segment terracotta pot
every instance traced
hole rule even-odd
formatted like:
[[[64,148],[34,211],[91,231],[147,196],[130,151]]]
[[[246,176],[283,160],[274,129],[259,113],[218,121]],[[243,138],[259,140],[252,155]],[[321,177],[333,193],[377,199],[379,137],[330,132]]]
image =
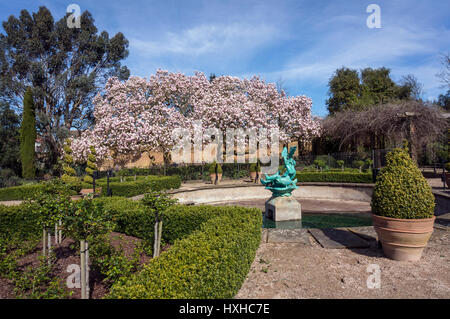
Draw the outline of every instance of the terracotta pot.
[[[432,234],[435,217],[422,219],[399,219],[380,216],[372,214],[373,224],[379,240],[381,242],[384,254],[389,258],[401,261],[416,261],[421,258],[423,250],[426,246],[428,241]]]
[[[250,177],[252,181],[255,181],[257,173],[255,172],[250,172]]]

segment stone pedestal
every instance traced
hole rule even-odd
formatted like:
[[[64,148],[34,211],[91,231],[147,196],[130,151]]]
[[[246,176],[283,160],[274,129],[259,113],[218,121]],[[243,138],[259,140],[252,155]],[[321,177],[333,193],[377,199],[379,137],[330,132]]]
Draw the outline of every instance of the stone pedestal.
[[[301,212],[301,204],[295,199],[291,197],[271,197],[265,204],[265,214],[266,218],[272,219],[276,222],[281,221],[297,220],[301,220],[302,217]]]

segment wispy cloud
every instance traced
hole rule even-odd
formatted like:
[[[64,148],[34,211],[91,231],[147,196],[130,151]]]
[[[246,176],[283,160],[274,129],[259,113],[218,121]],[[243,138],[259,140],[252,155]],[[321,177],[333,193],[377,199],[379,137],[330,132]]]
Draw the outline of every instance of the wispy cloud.
[[[278,36],[278,30],[273,26],[264,24],[256,25],[251,25],[243,23],[234,23],[229,25],[213,24],[201,25],[188,29],[183,30],[179,33],[167,32],[162,38],[155,41],[136,38],[130,38],[130,48],[137,51],[140,54],[150,56],[160,56],[166,54],[170,54],[186,56],[196,56],[208,54],[229,54],[241,52],[244,50],[253,50],[263,45],[271,42],[274,38]]]

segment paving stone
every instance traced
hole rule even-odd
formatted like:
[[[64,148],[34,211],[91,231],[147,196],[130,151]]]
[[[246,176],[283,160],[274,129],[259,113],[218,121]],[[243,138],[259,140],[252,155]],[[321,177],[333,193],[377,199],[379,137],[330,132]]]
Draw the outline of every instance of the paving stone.
[[[350,231],[367,241],[368,241],[370,248],[375,248],[379,247],[377,234],[373,226],[363,226],[361,227],[354,227],[346,228]]]
[[[356,248],[366,248],[370,247],[369,242],[363,239],[357,235],[345,228],[328,228],[324,229],[309,229],[309,231],[314,238],[319,242],[322,247],[329,249]]]
[[[307,229],[268,229],[268,233],[267,242],[270,243],[283,243],[287,242],[294,243],[301,243],[310,246],[311,244],[309,235]]]

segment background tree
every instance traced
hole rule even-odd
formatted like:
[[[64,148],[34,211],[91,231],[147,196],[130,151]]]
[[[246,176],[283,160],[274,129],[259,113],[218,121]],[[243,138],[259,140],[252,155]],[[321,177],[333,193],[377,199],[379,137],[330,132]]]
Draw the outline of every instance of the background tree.
[[[24,98],[23,109],[22,117],[23,117],[21,126],[20,131],[20,154],[22,166],[22,174],[23,178],[28,179],[33,179],[36,173],[35,160],[35,144],[37,135],[36,134],[36,126],[35,109],[34,105],[32,92],[31,88],[27,88]]]
[[[55,22],[51,12],[45,7],[40,7],[36,13],[31,14],[26,10],[22,10],[19,17],[10,16],[3,24],[4,33],[0,35],[0,94],[19,110],[27,86],[33,87],[38,125],[38,131],[47,149],[45,163],[47,169],[51,169],[61,154],[63,142],[72,128],[81,130],[87,127],[92,119],[92,97],[102,88],[106,78],[115,75],[122,79],[128,78],[130,71],[119,62],[128,56],[128,42],[122,33],[118,33],[111,39],[105,30],[99,34],[91,14],[86,10],[81,16],[81,28],[68,28],[66,21],[69,14]]]
[[[390,77],[390,70],[384,67],[376,69],[368,68],[361,70],[361,85],[362,83],[361,100],[363,105],[367,105],[380,104],[389,102],[398,97],[399,86],[396,85],[394,81]]]
[[[413,75],[405,75],[397,85],[390,77],[390,69],[383,67],[376,69],[368,68],[362,69],[359,74],[357,70],[342,67],[336,70],[329,82],[329,98],[326,102],[329,112],[332,115],[339,111],[348,110],[353,110],[357,111],[362,110],[372,105],[384,104],[392,102],[396,100],[406,100],[410,99],[419,100],[422,92],[422,86]]]
[[[450,111],[450,89],[445,93],[447,94],[440,94],[437,101],[435,101],[435,105],[436,104],[448,111]]]
[[[0,102],[0,169],[5,170],[9,169],[17,176],[21,175],[20,148],[20,118],[10,107],[8,103],[4,102]]]
[[[437,75],[441,80],[444,85],[444,87],[450,87],[450,53],[445,53],[447,54],[443,54],[442,57],[441,62],[443,66],[443,70],[438,74]]]
[[[334,74],[328,83],[329,87],[329,92],[330,98],[326,102],[330,114],[333,114],[338,111],[344,109],[355,108],[359,103],[361,89],[359,76],[357,71],[347,68],[343,67],[336,70]]]

